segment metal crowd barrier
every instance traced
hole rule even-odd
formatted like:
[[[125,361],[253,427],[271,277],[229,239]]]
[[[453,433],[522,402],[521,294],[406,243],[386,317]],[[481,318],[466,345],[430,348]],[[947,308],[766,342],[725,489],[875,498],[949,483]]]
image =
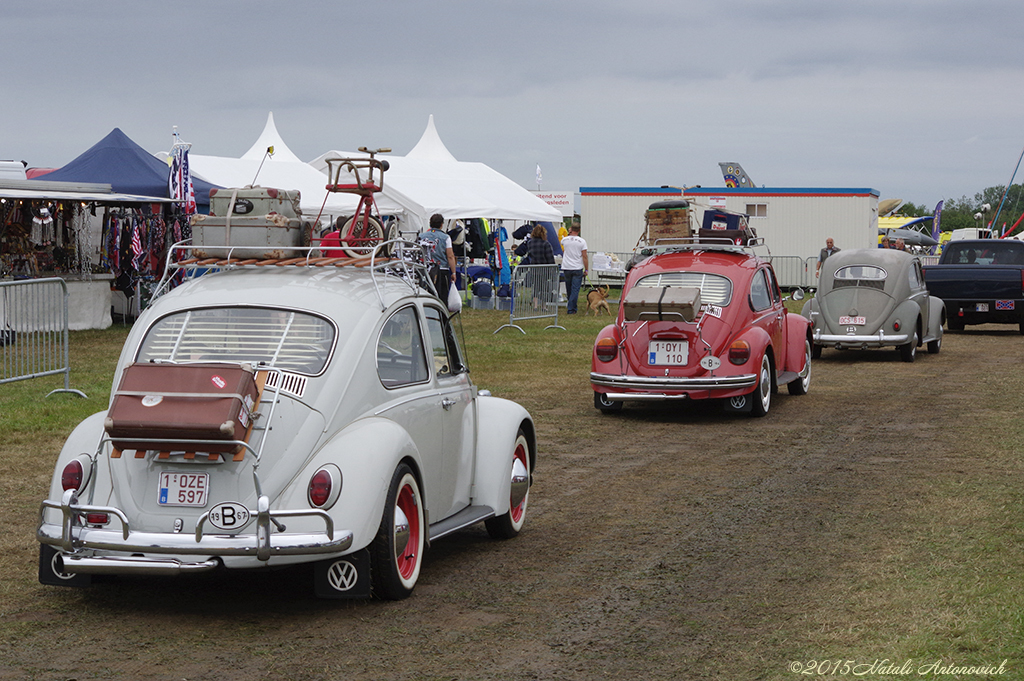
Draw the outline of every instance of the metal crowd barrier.
[[[784,288],[803,287],[814,286],[814,266],[816,258],[806,260],[798,256],[770,256],[769,259],[775,272],[779,285]],[[810,263],[810,277],[808,280],[808,263]]]
[[[49,393],[69,392],[86,398],[85,393],[69,388],[70,365],[69,361],[68,306],[67,284],[60,277],[0,283],[0,384],[57,374],[64,374],[64,388],[54,390]]]
[[[517,321],[554,317],[554,323],[544,328],[552,328],[565,329],[558,325],[559,291],[559,281],[560,269],[558,265],[550,265],[520,265],[513,270],[511,279],[512,285],[512,295],[509,323],[500,327],[493,332],[495,334],[505,328],[515,328],[525,334],[525,330],[516,324]]]

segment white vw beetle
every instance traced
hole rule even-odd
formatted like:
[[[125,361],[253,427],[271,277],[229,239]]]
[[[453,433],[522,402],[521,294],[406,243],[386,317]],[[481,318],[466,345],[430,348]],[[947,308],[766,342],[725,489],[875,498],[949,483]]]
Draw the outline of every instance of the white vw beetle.
[[[317,596],[404,598],[414,589],[429,542],[479,521],[498,539],[516,536],[524,522],[537,449],[533,420],[522,406],[478,391],[472,382],[444,305],[421,285],[426,272],[415,257],[354,259],[305,257],[296,262],[244,260],[238,248],[226,258],[181,264],[218,270],[192,278],[156,300],[135,323],[118,361],[110,409],[87,418],[72,433],[58,458],[48,497],[41,505],[37,537],[41,544],[38,578],[47,585],[87,585],[93,574],[173,574],[220,569],[246,569],[314,563]],[[240,405],[218,433],[207,434],[191,426],[231,404]],[[222,377],[251,374],[256,394],[246,393]],[[187,370],[210,379],[179,386],[179,374]],[[128,382],[134,366],[149,371],[135,385]],[[136,411],[123,418],[117,400]]]

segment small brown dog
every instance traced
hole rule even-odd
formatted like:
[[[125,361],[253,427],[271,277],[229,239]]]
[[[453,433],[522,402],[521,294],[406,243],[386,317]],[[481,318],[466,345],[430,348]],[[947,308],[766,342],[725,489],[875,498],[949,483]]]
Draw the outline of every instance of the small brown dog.
[[[591,289],[587,294],[588,308],[585,314],[589,314],[590,311],[594,311],[595,316],[599,316],[602,310],[610,316],[610,308],[607,300],[609,293],[609,288],[606,284],[604,287],[596,287]]]

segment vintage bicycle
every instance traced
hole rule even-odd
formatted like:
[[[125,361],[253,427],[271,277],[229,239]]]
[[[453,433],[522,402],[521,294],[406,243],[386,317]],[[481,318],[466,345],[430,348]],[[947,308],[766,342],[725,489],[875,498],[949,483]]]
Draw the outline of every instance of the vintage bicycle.
[[[356,194],[360,197],[355,214],[338,227],[338,248],[351,257],[357,257],[368,253],[381,243],[393,240],[398,235],[394,220],[382,220],[373,195],[383,190],[384,173],[389,167],[388,160],[375,158],[376,154],[391,152],[391,148],[379,148],[374,151],[362,146],[358,150],[368,157],[330,157],[324,159],[328,166],[328,183],[326,187],[328,192]],[[328,246],[323,242],[322,247]]]

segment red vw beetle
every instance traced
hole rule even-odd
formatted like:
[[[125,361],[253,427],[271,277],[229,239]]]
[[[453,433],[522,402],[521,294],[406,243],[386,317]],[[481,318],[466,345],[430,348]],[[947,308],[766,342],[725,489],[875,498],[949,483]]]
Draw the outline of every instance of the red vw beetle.
[[[805,395],[810,385],[812,341],[809,322],[801,315],[787,312],[771,263],[754,254],[752,247],[687,240],[684,244],[642,250],[625,281],[617,321],[600,331],[593,349],[591,378],[595,407],[606,413],[620,411],[625,400],[656,400],[723,399],[726,410],[765,416],[779,385],[787,384],[790,394]],[[800,300],[804,295],[798,288],[793,297]]]

